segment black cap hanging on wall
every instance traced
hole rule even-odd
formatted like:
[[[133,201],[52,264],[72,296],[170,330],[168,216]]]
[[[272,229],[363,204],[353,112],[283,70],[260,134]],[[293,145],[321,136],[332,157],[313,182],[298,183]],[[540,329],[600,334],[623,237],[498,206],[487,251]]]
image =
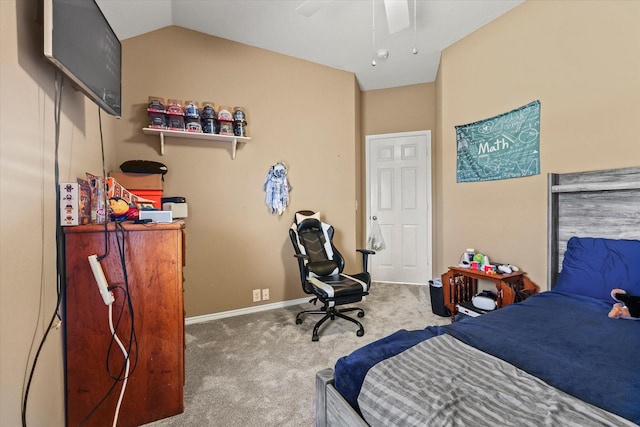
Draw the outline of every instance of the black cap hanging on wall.
[[[163,175],[162,179],[164,180],[164,176],[168,171],[167,166],[162,163],[153,161],[145,160],[131,160],[123,162],[120,166],[121,171],[127,173],[138,173],[155,174],[159,174]]]

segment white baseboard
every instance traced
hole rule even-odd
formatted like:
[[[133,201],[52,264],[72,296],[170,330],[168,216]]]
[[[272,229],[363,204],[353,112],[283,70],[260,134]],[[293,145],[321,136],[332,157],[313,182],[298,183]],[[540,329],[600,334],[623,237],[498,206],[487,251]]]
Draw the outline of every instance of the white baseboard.
[[[185,318],[185,324],[187,325],[194,324],[230,317],[253,313],[302,304],[307,303],[313,296],[303,298],[260,305],[254,307],[250,307],[203,315],[189,317]]]
[[[423,286],[427,286],[429,282],[419,282],[413,283],[415,282],[395,281],[378,281],[372,280],[372,283],[383,285],[386,284],[393,284],[410,285]]]

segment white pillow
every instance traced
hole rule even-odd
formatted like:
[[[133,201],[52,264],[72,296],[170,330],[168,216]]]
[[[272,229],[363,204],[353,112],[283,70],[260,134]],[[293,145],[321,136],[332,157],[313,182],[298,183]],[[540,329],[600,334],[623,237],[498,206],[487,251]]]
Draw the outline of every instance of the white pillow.
[[[320,212],[317,212],[312,215],[309,216],[298,213],[294,214],[296,215],[295,218],[297,224],[298,224],[304,220],[309,218],[316,219],[320,221]]]

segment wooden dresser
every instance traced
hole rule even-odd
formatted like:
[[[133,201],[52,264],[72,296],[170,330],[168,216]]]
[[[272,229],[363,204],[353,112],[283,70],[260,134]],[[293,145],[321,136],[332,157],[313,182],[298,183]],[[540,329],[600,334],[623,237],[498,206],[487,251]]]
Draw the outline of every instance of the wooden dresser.
[[[170,224],[140,224],[124,223],[121,230],[109,223],[106,234],[104,225],[65,227],[66,261],[66,287],[63,293],[63,323],[65,332],[66,408],[68,426],[78,426],[108,393],[105,400],[82,425],[103,427],[112,424],[123,381],[115,381],[115,387],[109,392],[114,383],[107,370],[107,356],[112,373],[117,376],[124,365],[124,356],[112,336],[109,325],[109,311],[100,294],[88,260],[88,255],[105,253],[105,235],[108,236],[108,253],[101,264],[110,287],[126,287],[118,246],[124,242],[124,256],[137,346],[131,351],[131,365],[138,362],[129,378],[119,412],[118,427],[137,426],[180,413],[184,411],[184,327],[183,284],[184,222],[177,221]],[[123,289],[117,288],[112,291],[116,299],[113,305],[113,323],[118,337],[126,348],[130,344],[132,315]],[[119,313],[123,313],[118,325]]]

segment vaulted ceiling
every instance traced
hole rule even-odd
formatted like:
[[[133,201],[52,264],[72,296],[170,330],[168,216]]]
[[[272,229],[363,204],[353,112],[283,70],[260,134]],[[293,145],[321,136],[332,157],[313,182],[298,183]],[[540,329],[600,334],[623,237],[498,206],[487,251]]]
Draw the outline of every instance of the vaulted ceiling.
[[[354,73],[362,90],[380,89],[435,81],[442,50],[520,4],[523,0],[96,0],[119,38],[123,40],[170,25],[175,25]],[[401,30],[390,33],[389,24],[399,26]],[[381,50],[388,51],[388,58],[383,57]],[[400,10],[400,19],[394,11]]]

